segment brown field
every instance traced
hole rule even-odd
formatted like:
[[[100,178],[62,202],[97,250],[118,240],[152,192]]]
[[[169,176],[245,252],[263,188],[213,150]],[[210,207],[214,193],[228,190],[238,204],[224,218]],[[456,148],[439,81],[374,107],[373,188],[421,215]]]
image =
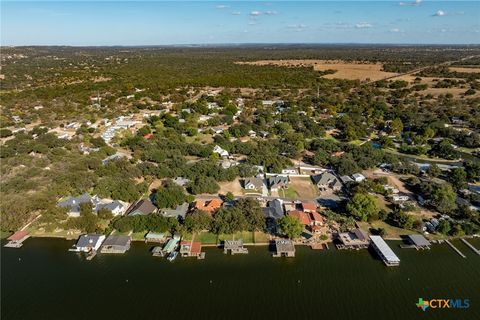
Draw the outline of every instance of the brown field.
[[[236,196],[240,196],[243,195],[243,189],[240,183],[239,177],[232,181],[219,182],[220,189],[218,193],[220,194],[224,194],[224,195],[229,192]]]
[[[476,68],[462,67],[449,67],[449,70],[452,71],[460,72],[465,73],[480,73],[480,68]]]
[[[333,70],[337,71],[333,74],[326,75],[323,77],[331,79],[338,78],[336,79],[359,80],[363,81],[370,80],[378,80],[396,75],[396,73],[386,72],[382,71],[383,64],[379,63],[350,62],[346,62],[338,60],[258,60],[260,61],[244,62],[236,62],[240,64],[257,65],[261,66],[266,65],[270,65],[290,67],[312,67],[318,71]]]
[[[290,181],[289,185],[295,190],[298,195],[298,198],[303,199],[315,199],[319,194],[319,192],[317,188],[312,183],[310,178],[302,177],[290,177]]]

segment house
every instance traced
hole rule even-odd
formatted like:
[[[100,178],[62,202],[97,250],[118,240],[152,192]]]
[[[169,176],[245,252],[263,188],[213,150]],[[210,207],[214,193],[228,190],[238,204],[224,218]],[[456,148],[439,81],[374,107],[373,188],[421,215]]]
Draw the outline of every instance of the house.
[[[229,250],[231,254],[231,255],[238,254],[244,254],[248,253],[248,249],[243,246],[243,241],[241,240],[225,240],[224,243],[224,253],[227,254]]]
[[[187,213],[189,208],[189,204],[188,203],[184,203],[182,204],[175,207],[177,208],[173,209],[163,209],[161,210],[161,214],[166,217],[171,217],[184,219]]]
[[[341,244],[338,244],[337,247],[339,249],[361,249],[368,248],[369,244],[370,244],[370,240],[367,233],[361,229],[358,228],[350,232],[338,233],[337,238]]]
[[[232,167],[238,166],[240,163],[238,161],[231,159],[224,159],[220,161],[220,166],[224,169],[228,169]]]
[[[298,172],[297,168],[293,167],[289,167],[289,168],[282,169],[281,173],[284,174],[297,174]]]
[[[128,209],[126,214],[130,216],[141,215],[148,215],[152,213],[156,212],[157,209],[153,203],[148,199],[143,199],[141,200],[140,200],[134,204]]]
[[[74,246],[75,246],[75,251],[82,252],[84,252],[97,251],[105,240],[105,235],[89,234],[85,234],[80,236],[77,242]]]
[[[281,239],[276,239],[275,242],[276,251],[273,255],[273,257],[294,257],[295,255],[295,248],[293,243],[291,240]]]
[[[228,151],[227,151],[219,146],[217,145],[216,144],[213,150],[213,153],[217,153],[218,154],[222,157],[228,157],[229,155]]]
[[[342,176],[341,175],[340,179],[343,184],[346,184],[354,182],[354,180],[348,176],[346,175]]]
[[[365,176],[360,173],[356,173],[352,175],[352,179],[356,182],[361,182],[366,179]]]
[[[122,214],[126,211],[127,207],[128,206],[120,201],[116,200],[108,203],[97,202],[95,206],[94,211],[97,212],[102,209],[105,209],[110,210],[113,216],[117,216]]]
[[[200,200],[195,201],[194,205],[194,209],[203,211],[207,212],[211,214],[222,206],[223,202],[221,199],[214,199],[210,200],[206,200],[208,201]]]
[[[71,217],[79,217],[80,215],[80,204],[85,203],[92,203],[92,197],[86,193],[85,193],[77,197],[74,197],[70,196],[61,201],[60,201],[56,204],[60,207],[67,208],[68,210],[68,216]]]
[[[177,177],[172,181],[176,184],[180,186],[184,186],[187,185],[190,181],[191,180],[181,177]]]
[[[282,218],[285,215],[283,207],[283,203],[282,200],[278,199],[274,199],[269,202],[266,208],[263,209],[263,211],[265,218],[275,220]]]
[[[268,185],[271,191],[278,191],[278,189],[283,188],[287,188],[289,180],[288,177],[284,176],[277,175],[268,178]]]
[[[393,194],[392,196],[392,200],[395,202],[402,202],[407,201],[411,198],[408,197],[410,196],[398,194]]]
[[[203,256],[201,250],[202,247],[201,242],[186,241],[182,241],[180,244],[180,255],[183,257],[195,257],[200,258]]]
[[[254,190],[261,191],[264,187],[264,180],[260,178],[252,177],[250,178],[245,178],[244,181],[244,189],[249,190]]]
[[[293,210],[288,213],[288,215],[295,217],[299,220],[302,225],[307,226],[319,226],[323,225],[324,221],[323,217],[318,213],[316,212],[306,212],[297,210]]]
[[[122,254],[129,250],[130,248],[131,241],[131,237],[130,236],[118,235],[109,235],[103,243],[102,250],[101,248],[101,253],[115,253]]]
[[[317,210],[317,205],[315,203],[309,202],[302,202],[301,205],[303,211],[306,212],[316,212]]]
[[[329,189],[332,189],[333,191],[337,191],[341,190],[342,186],[341,182],[336,176],[329,172],[325,172],[323,173],[318,175],[312,176],[312,179],[314,183],[321,191],[325,191]]]

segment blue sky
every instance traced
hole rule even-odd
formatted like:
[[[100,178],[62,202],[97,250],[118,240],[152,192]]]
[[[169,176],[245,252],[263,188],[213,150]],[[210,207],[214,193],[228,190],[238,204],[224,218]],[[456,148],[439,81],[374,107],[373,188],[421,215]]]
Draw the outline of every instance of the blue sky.
[[[416,0],[394,1],[278,1],[260,2],[238,1],[108,1],[1,1],[1,45],[149,45],[194,44],[257,43],[375,43],[440,44],[480,44],[480,1],[425,1]]]

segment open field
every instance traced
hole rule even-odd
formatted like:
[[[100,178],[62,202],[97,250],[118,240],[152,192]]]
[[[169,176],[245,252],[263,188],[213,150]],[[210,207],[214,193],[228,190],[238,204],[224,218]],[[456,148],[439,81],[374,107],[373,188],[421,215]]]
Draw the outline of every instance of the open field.
[[[334,70],[335,73],[326,75],[323,77],[330,79],[336,79],[359,80],[363,81],[370,80],[378,80],[396,75],[396,73],[382,71],[383,67],[383,63],[347,62],[339,60],[258,60],[260,61],[242,62],[238,64],[259,65],[257,66],[271,65],[289,67],[313,67],[314,70],[319,71]]]
[[[242,196],[244,191],[241,185],[239,177],[234,180],[232,181],[226,181],[220,182],[218,183],[220,187],[219,194],[226,194],[229,192],[236,196]]]
[[[461,67],[449,67],[449,70],[452,71],[466,73],[480,73],[480,68],[476,67],[478,68]]]
[[[293,188],[300,199],[315,199],[319,194],[319,193],[318,189],[314,186],[309,177],[291,177],[290,180],[290,187]]]

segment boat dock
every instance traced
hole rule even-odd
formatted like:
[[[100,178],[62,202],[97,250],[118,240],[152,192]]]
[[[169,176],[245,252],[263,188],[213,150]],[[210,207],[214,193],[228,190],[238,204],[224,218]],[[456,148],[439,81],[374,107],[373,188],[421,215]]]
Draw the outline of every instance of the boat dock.
[[[13,235],[6,239],[10,241],[3,247],[12,248],[20,248],[23,246],[23,242],[31,236],[26,232],[27,231],[22,230],[15,232]]]
[[[461,256],[461,257],[466,258],[466,256],[458,249],[448,240],[445,240],[445,242]]]
[[[371,242],[371,244],[373,248],[387,266],[397,266],[400,264],[400,260],[392,250],[383,239],[379,236],[372,235],[370,236]]]
[[[477,249],[471,244],[466,240],[462,238],[460,240],[466,245],[470,248],[478,255],[480,255],[480,250]]]

